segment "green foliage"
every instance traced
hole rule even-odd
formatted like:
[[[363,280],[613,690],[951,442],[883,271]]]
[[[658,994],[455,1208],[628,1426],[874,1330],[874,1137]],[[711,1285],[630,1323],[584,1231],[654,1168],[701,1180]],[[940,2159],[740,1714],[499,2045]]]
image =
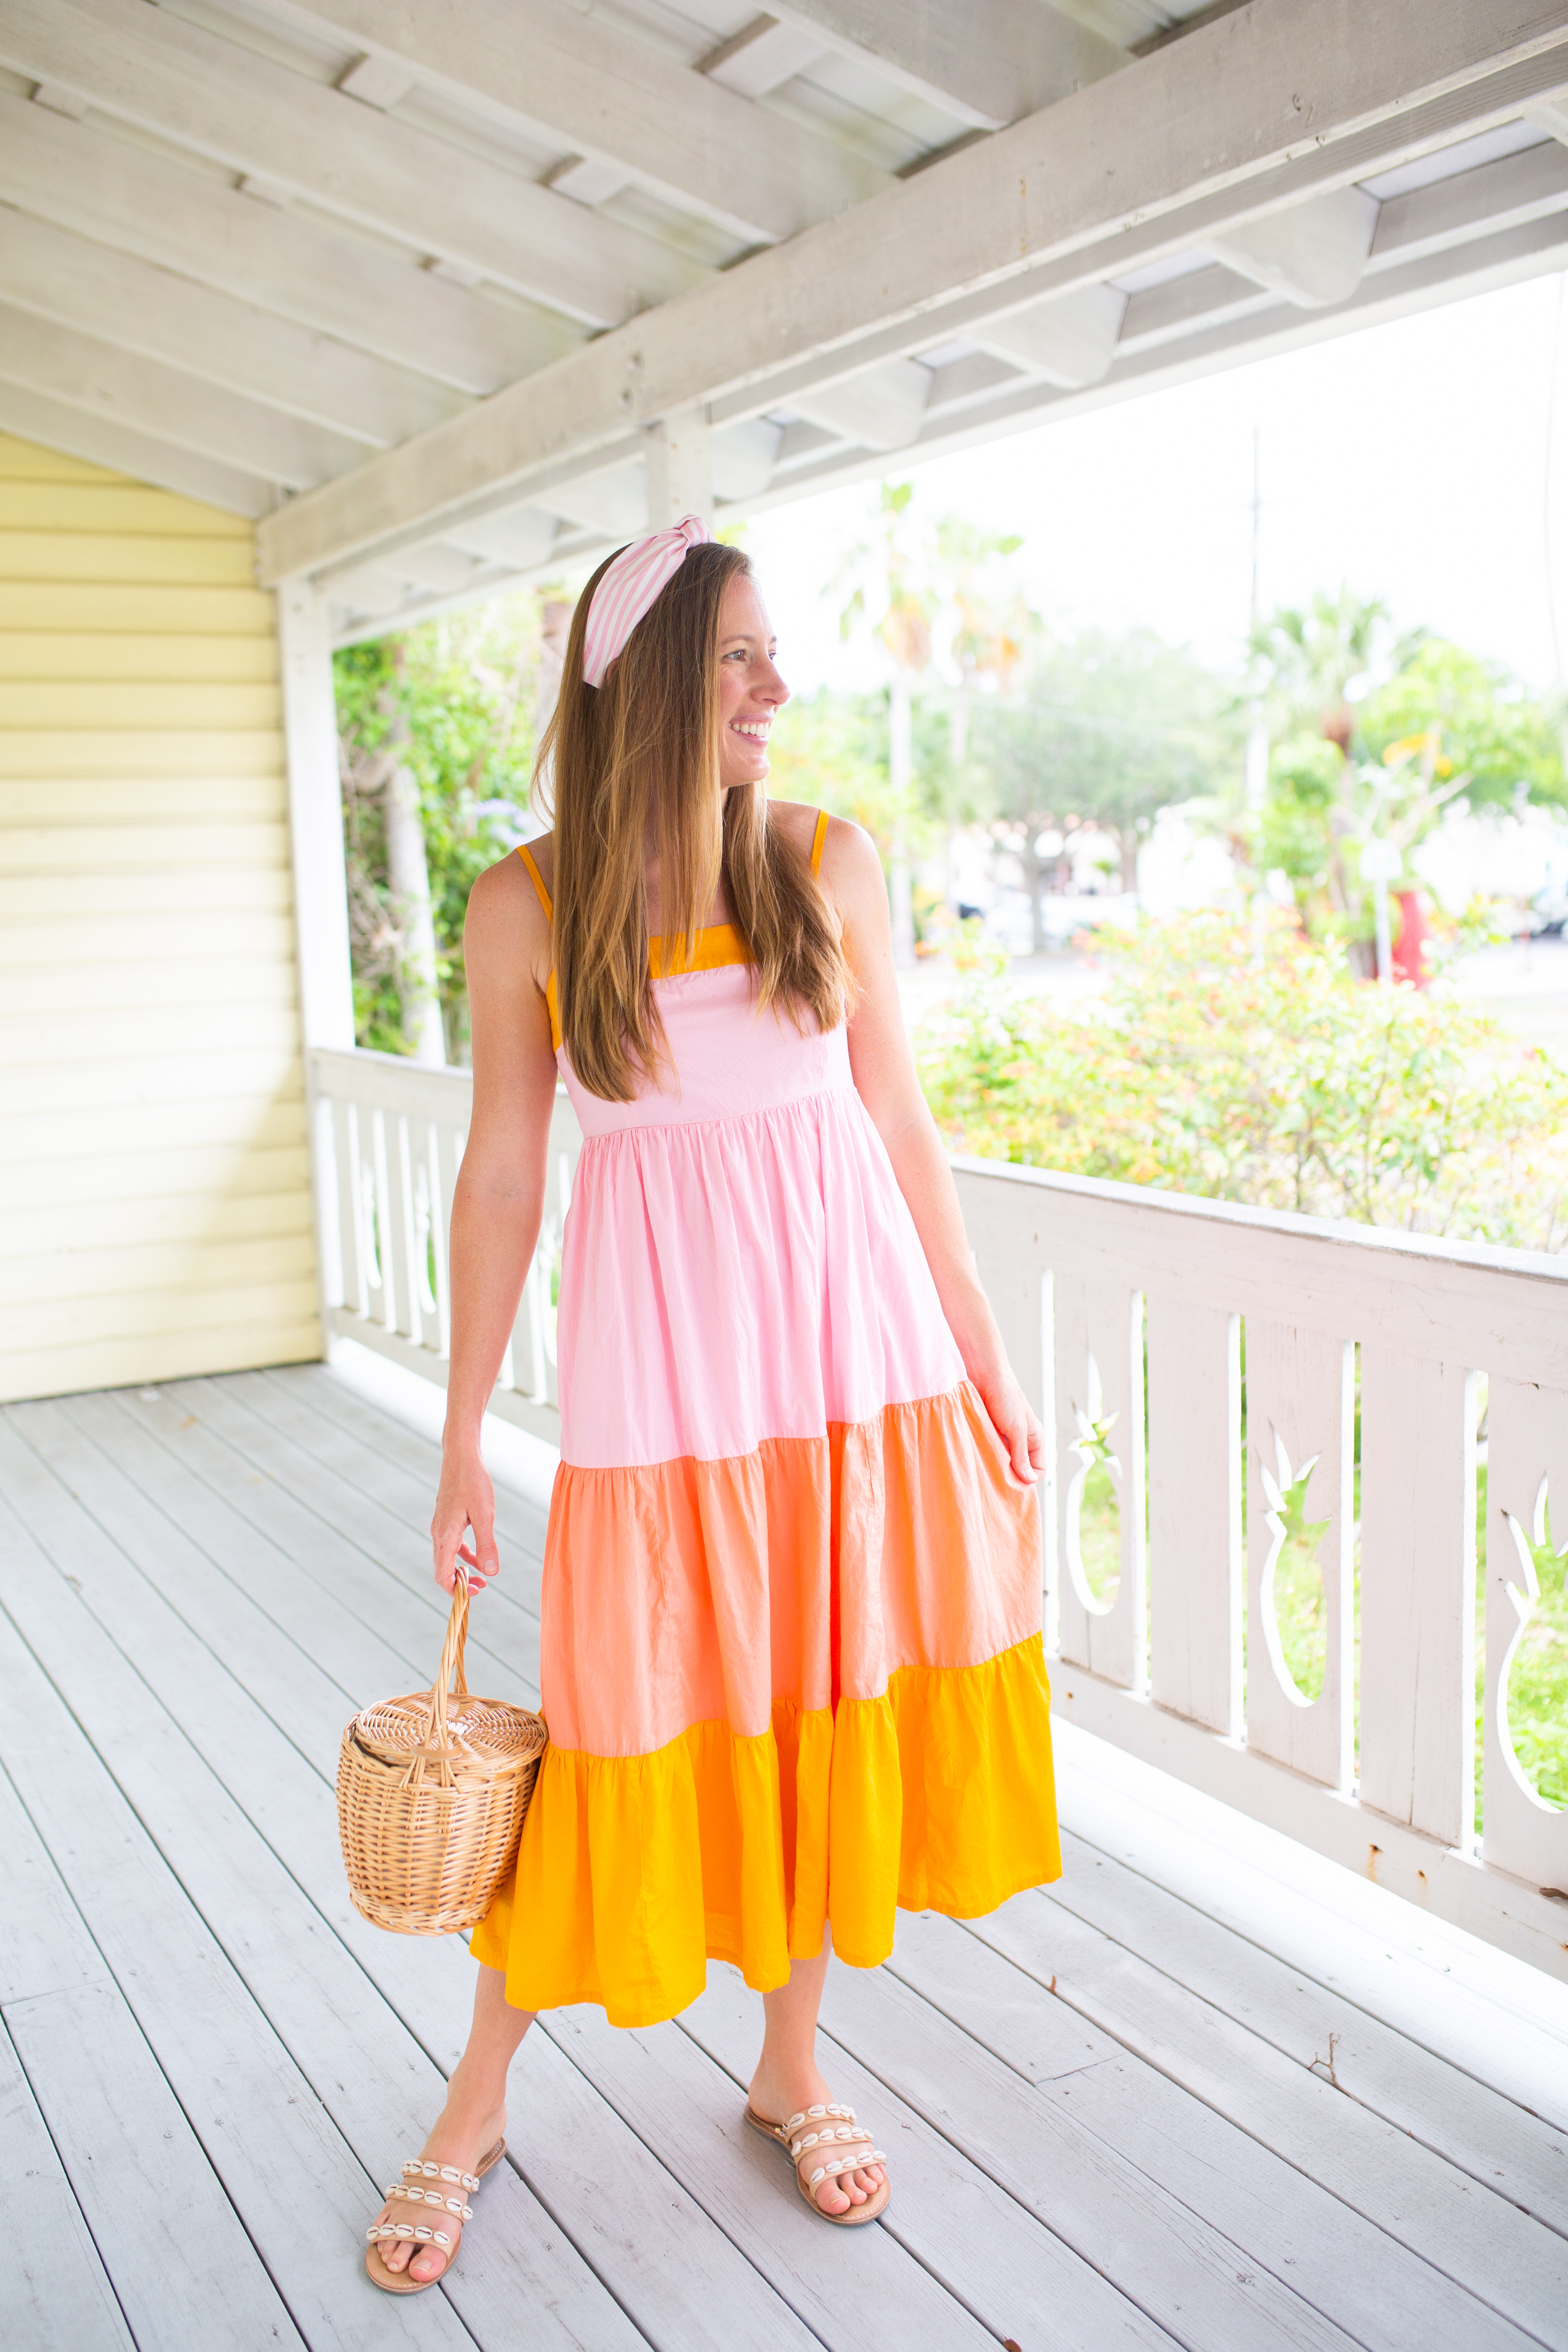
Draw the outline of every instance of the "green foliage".
[[[1282,871],[1290,881],[1301,917],[1317,934],[1365,942],[1373,931],[1373,898],[1361,881],[1361,853],[1373,837],[1387,839],[1406,856],[1436,825],[1445,803],[1462,795],[1472,805],[1513,807],[1521,797],[1562,804],[1568,795],[1557,720],[1503,669],[1442,640],[1424,637],[1395,650],[1394,673],[1354,707],[1344,697],[1388,636],[1383,607],[1342,595],[1338,602],[1320,597],[1308,611],[1279,613],[1254,635],[1264,701],[1274,732],[1267,797],[1255,831],[1245,827],[1250,858],[1259,872]]]
[[[1308,941],[1288,918],[1270,922],[1258,937],[1223,915],[1206,914],[1095,937],[1109,984],[1099,1006],[1074,1019],[992,974],[978,977],[926,1022],[916,1042],[922,1082],[937,1119],[954,1149],[1083,1174],[1396,1227],[1553,1250],[1568,1244],[1568,1075],[1526,1050],[1499,1024],[1406,988],[1356,986],[1337,947]]]
[[[1521,785],[1534,801],[1562,803],[1568,797],[1560,733],[1542,706],[1530,698],[1501,665],[1487,662],[1444,640],[1428,639],[1397,675],[1364,703],[1358,713],[1358,734],[1369,758],[1384,764],[1402,745],[1429,751],[1436,773],[1443,781],[1457,780],[1471,803],[1511,806]]]
[[[1382,598],[1363,599],[1343,584],[1336,596],[1319,591],[1304,607],[1279,607],[1254,628],[1248,644],[1271,733],[1316,732],[1347,748],[1353,723],[1348,695],[1352,685],[1378,671],[1399,667],[1419,640],[1394,646],[1387,605]]]
[[[479,873],[507,852],[528,805],[533,747],[532,709],[539,655],[539,598],[521,593],[420,625],[405,634],[350,646],[334,656],[359,1045],[394,1052],[404,1051],[401,1003],[407,913],[394,898],[387,875],[384,804],[389,777],[400,766],[416,780],[425,840],[448,1058],[466,1060],[467,1011],[461,946],[468,893]]]
[[[1163,806],[1213,794],[1239,755],[1231,698],[1218,680],[1193,658],[1144,629],[1119,636],[1099,631],[1049,643],[1035,656],[1019,694],[978,701],[972,720],[973,757],[988,780],[996,813],[1018,824],[1029,838],[1047,824],[1091,821],[1115,838],[1129,870],[1139,834]]]

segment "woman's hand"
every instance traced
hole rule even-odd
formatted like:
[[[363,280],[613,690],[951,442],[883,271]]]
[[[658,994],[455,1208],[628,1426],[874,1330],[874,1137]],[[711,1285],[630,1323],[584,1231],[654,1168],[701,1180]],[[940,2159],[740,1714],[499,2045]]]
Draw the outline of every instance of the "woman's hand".
[[[1022,1484],[1035,1485],[1044,1474],[1047,1459],[1045,1433],[998,1346],[995,1357],[969,1367],[969,1375],[1007,1453],[1013,1475]]]
[[[442,1473],[431,1529],[436,1582],[447,1592],[453,1591],[460,1561],[471,1591],[482,1591],[488,1580],[500,1573],[494,1531],[494,1499],[491,1481],[476,1446],[459,1453],[443,1454]]]

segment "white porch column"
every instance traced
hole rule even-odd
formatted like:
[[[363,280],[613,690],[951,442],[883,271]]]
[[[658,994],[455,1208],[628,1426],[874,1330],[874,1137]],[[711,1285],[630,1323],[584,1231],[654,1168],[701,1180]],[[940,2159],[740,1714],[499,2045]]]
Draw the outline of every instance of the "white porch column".
[[[355,1044],[349,923],[331,636],[326,600],[307,580],[283,582],[277,591],[279,646],[291,835],[297,963],[315,1226],[317,1284],[322,1356],[331,1357],[332,1314],[343,1297],[338,1175],[331,1103],[318,1096],[311,1067],[311,1048],[352,1049]]]
[[[307,580],[287,581],[276,591],[292,850],[296,930],[303,1045],[348,1049],[354,1045],[352,971],[331,637],[326,600]]]
[[[673,411],[648,430],[647,451],[648,530],[657,530],[671,527],[689,513],[710,519],[714,503],[706,407],[695,405]]]

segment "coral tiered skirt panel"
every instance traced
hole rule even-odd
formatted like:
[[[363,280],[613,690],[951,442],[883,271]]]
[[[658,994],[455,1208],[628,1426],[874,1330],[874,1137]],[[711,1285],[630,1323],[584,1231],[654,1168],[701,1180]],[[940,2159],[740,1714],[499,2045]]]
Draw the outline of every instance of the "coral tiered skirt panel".
[[[850,1083],[842,1033],[809,1039],[746,1010],[753,1108],[728,1117],[670,1116],[668,1096],[628,1107],[581,1100],[586,1131],[562,1273],[563,1460],[552,1499],[542,1594],[542,1693],[551,1737],[515,1874],[473,1937],[476,1956],[506,1972],[510,2000],[531,2009],[595,2000],[616,2024],[648,2024],[676,2013],[701,1991],[707,1958],[732,1960],[758,1990],[783,1983],[792,1958],[816,1953],[826,1922],[843,1958],[873,1966],[891,1951],[897,1906],[975,1916],[1059,1871],[1040,1620],[1039,1519],[959,1360],[891,1166]],[[721,971],[663,983],[667,1028],[682,1008],[711,1018],[744,975]]]

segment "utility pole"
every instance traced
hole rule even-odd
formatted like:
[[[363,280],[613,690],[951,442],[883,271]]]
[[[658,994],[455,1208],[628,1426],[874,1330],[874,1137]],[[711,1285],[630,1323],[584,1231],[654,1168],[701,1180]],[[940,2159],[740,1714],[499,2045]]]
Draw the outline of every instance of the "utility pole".
[[[1251,847],[1256,856],[1268,784],[1268,740],[1267,723],[1260,702],[1248,732],[1245,759],[1245,788]],[[1255,640],[1260,619],[1261,497],[1261,428],[1255,421],[1252,436],[1252,481],[1249,613],[1249,638]],[[1262,889],[1260,885],[1254,890],[1252,911],[1253,957],[1256,963],[1262,961]]]

